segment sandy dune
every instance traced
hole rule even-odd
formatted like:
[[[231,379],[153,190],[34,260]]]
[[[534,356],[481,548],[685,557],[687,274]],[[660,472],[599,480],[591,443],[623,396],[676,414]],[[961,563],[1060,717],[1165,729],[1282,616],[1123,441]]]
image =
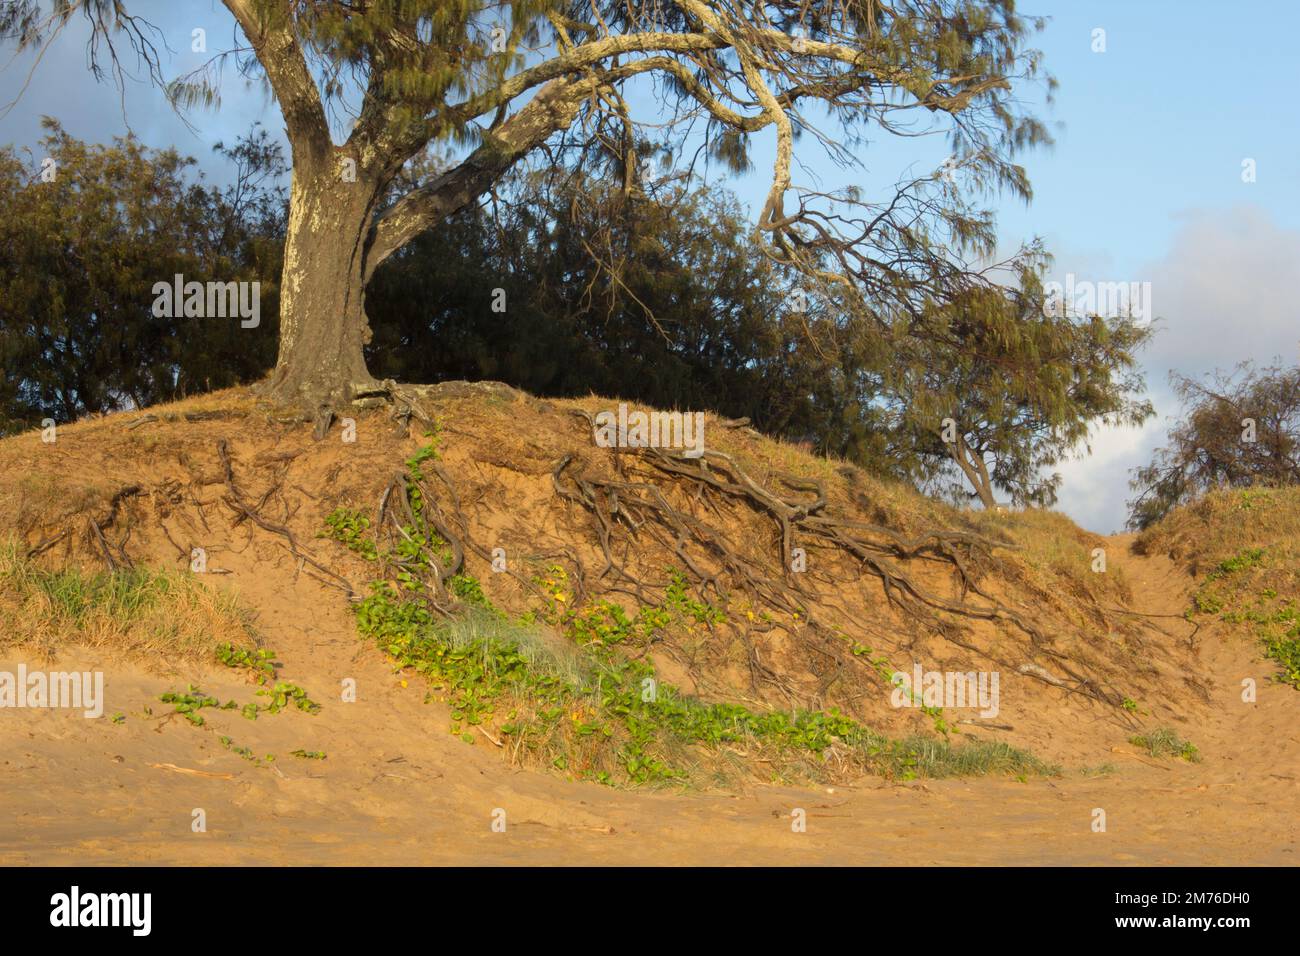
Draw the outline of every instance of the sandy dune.
[[[376,652],[358,640],[346,612],[314,582],[290,575],[240,583],[258,610],[267,643],[279,651],[283,678],[303,685],[324,707],[315,717],[291,711],[248,722],[236,712],[204,711],[208,726],[196,728],[172,716],[156,697],[191,680],[221,699],[252,700],[253,688],[225,670],[165,677],[83,653],[61,654],[60,668],[101,667],[107,675],[107,714],[124,713],[123,724],[57,711],[11,710],[0,715],[0,760],[6,784],[0,799],[0,862],[8,864],[511,864],[1292,864],[1297,862],[1297,811],[1300,807],[1300,730],[1295,720],[1295,690],[1263,680],[1269,670],[1249,641],[1202,631],[1199,641],[1207,672],[1223,675],[1203,716],[1179,729],[1205,756],[1200,764],[1140,757],[1114,725],[1098,721],[1093,748],[1063,755],[1064,775],[1053,779],[968,779],[892,784],[869,778],[850,787],[816,790],[758,787],[741,794],[622,791],[509,768],[486,737],[471,746],[448,734],[445,705],[425,702],[423,685],[404,686]],[[1118,556],[1153,613],[1177,612],[1190,583],[1165,560]],[[222,733],[258,753],[276,753],[274,766],[253,765],[220,744]],[[1258,703],[1242,704],[1236,674],[1259,679]],[[357,681],[358,701],[340,703],[338,689],[345,676]],[[326,751],[326,761],[308,761],[288,755],[295,748]],[[792,809],[806,810],[807,832],[791,832]],[[1106,812],[1107,832],[1092,832],[1093,809]],[[206,833],[190,829],[195,808],[206,812]],[[1092,777],[1079,771],[1108,762],[1114,771]],[[491,826],[497,810],[505,810],[505,832]],[[1128,539],[1116,538],[1110,550],[1121,556]],[[12,671],[21,658],[10,654],[0,666]]]

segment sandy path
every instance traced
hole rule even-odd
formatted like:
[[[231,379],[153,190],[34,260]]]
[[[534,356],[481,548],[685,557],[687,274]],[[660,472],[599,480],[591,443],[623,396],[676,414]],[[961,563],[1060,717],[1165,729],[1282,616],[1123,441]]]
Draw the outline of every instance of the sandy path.
[[[293,712],[246,721],[236,713],[207,711],[209,728],[143,716],[143,707],[166,713],[156,696],[192,680],[221,699],[252,700],[252,689],[225,671],[169,678],[87,655],[65,654],[60,667],[102,666],[107,675],[108,712],[126,713],[123,725],[58,711],[0,711],[0,863],[417,864],[425,863],[680,864],[1295,864],[1300,800],[1300,731],[1296,691],[1264,681],[1269,670],[1248,641],[1201,632],[1201,655],[1215,679],[1210,706],[1180,729],[1205,755],[1202,764],[1139,759],[1114,726],[1098,724],[1093,751],[1078,754],[1061,778],[1043,780],[975,779],[888,784],[874,779],[830,791],[759,787],[740,795],[617,790],[509,768],[486,738],[471,746],[448,734],[445,707],[423,703],[423,685],[402,686],[378,655],[359,642],[346,615],[323,602],[310,583],[299,594],[265,578],[244,588],[284,666],[281,678],[302,684],[325,708],[315,717]],[[1109,550],[1130,576],[1149,613],[1177,613],[1184,607],[1188,581],[1168,562],[1121,554],[1128,539],[1119,536]],[[221,746],[221,733],[259,753],[277,753],[276,769],[252,765]],[[1240,702],[1240,678],[1258,679],[1258,703]],[[357,681],[357,702],[339,703],[338,689],[344,676]],[[327,761],[304,761],[288,755],[295,748],[326,751]],[[792,833],[791,810],[807,812],[807,831]],[[191,831],[193,809],[206,812],[207,832]],[[1078,768],[1109,762],[1114,771],[1087,777]],[[1091,831],[1095,807],[1107,815],[1106,833]],[[505,810],[505,833],[491,829],[496,809]],[[216,776],[186,774],[154,765],[170,764]],[[0,669],[15,670],[19,657],[0,657]]]

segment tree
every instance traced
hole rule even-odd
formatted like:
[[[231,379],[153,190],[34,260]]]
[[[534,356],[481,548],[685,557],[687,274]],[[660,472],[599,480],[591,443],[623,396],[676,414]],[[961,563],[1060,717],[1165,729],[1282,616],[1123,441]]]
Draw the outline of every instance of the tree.
[[[281,398],[327,406],[376,389],[362,353],[371,336],[364,305],[366,285],[383,262],[423,233],[480,198],[520,161],[547,148],[548,160],[570,154],[619,167],[629,190],[640,173],[627,86],[638,77],[656,80],[662,112],[646,119],[678,138],[669,152],[683,157],[691,124],[705,116],[708,153],[743,169],[753,134],[773,129],[777,145],[771,186],[757,221],[766,254],[852,301],[862,316],[884,307],[913,311],[982,279],[955,253],[993,248],[992,218],[970,208],[955,186],[958,176],[974,191],[1005,189],[1028,198],[1029,186],[1013,154],[1047,139],[1042,125],[1022,112],[1014,83],[1039,74],[1039,56],[1023,44],[1040,22],[1021,19],[1010,0],[603,0],[368,0],[223,0],[250,46],[214,57],[209,70],[165,84],[173,103],[187,107],[213,100],[216,70],[232,55],[245,71],[259,70],[280,104],[292,153],[292,183],[281,289],[279,356],[267,390]],[[863,200],[855,189],[833,195],[803,189],[790,202],[795,139],[817,139],[843,161],[870,131],[911,135],[932,123],[948,134],[952,156],[945,173],[903,181],[877,203]],[[129,0],[55,0],[49,14],[38,0],[12,0],[0,14],[0,33],[27,50],[49,42],[78,10],[91,28],[91,67],[121,76],[117,44],[127,43],[161,85],[163,78],[150,23],[128,12]],[[391,188],[407,165],[442,146],[464,154],[445,171],[390,202]],[[333,139],[329,115],[351,115],[341,144]],[[840,139],[812,124],[815,113],[825,113]]]
[[[952,489],[952,477],[965,480],[986,509],[995,507],[997,488],[1008,494],[1014,504],[1054,505],[1060,474],[1042,474],[1087,440],[1093,423],[1138,425],[1155,414],[1149,402],[1138,397],[1144,390],[1143,378],[1136,368],[1135,353],[1151,336],[1151,329],[1126,317],[1072,316],[1046,308],[1036,273],[1027,268],[1014,295],[979,287],[940,307],[936,327],[945,329],[924,348],[898,348],[885,381],[897,426],[892,429],[888,457],[917,482]]]
[[[1201,382],[1176,374],[1170,376],[1183,408],[1183,417],[1169,430],[1169,444],[1157,450],[1150,464],[1135,470],[1130,486],[1139,494],[1129,502],[1129,526],[1138,530],[1150,526],[1175,508],[1216,487],[1277,486],[1300,483],[1300,367],[1286,368],[1276,365],[1257,370],[1252,363],[1243,363],[1231,374],[1216,372]]]
[[[497,191],[500,202],[463,211],[438,230],[424,235],[382,265],[367,294],[376,334],[367,352],[369,366],[381,376],[410,381],[494,377],[541,395],[608,394],[665,408],[709,408],[729,417],[747,417],[772,433],[806,433],[816,418],[806,383],[815,373],[802,370],[813,353],[797,351],[798,329],[785,309],[791,279],[760,252],[736,198],[720,188],[678,181],[652,189],[653,195],[624,193],[620,185],[591,177],[542,173],[514,178]],[[500,310],[484,308],[485,292],[500,290]],[[441,343],[438,350],[421,347],[430,340]]]
[[[267,185],[277,170],[278,149],[258,130],[223,152],[235,162],[236,178],[226,190],[209,187],[192,174],[194,162],[170,150],[149,151],[133,138],[118,139],[110,146],[87,146],[46,118],[42,165],[26,161],[11,148],[0,149],[0,352],[0,434],[53,417],[63,421],[128,405],[142,406],[197,390],[220,387],[263,374],[273,358],[275,287],[283,222],[283,197]],[[179,272],[195,282],[218,276],[238,280],[267,280],[268,324],[251,341],[229,322],[182,317],[164,322],[152,314],[153,296],[139,293]]]

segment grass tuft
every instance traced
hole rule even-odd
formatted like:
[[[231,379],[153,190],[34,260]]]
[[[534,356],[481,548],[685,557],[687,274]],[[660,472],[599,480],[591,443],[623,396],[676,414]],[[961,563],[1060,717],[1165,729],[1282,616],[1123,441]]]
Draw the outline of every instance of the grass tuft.
[[[1200,762],[1201,758],[1197,746],[1183,739],[1171,728],[1162,726],[1143,735],[1138,735],[1130,738],[1130,744],[1144,748],[1150,756],[1157,758],[1172,756],[1191,762]]]
[[[0,542],[0,646],[20,646],[53,659],[57,648],[71,644],[114,649],[133,656],[170,662],[210,663],[220,646],[233,638],[240,643],[256,644],[257,635],[251,613],[240,607],[231,595],[207,587],[187,572],[141,568],[89,573],[74,567],[48,571],[27,558],[21,543],[11,537]]]

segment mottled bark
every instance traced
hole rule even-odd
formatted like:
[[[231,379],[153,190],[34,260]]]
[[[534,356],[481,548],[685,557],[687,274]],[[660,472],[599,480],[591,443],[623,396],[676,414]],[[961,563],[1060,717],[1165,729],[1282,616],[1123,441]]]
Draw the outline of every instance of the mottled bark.
[[[365,310],[365,242],[382,187],[374,178],[358,177],[356,181],[346,181],[342,164],[336,170],[294,170],[280,297],[280,345],[276,367],[265,389],[276,398],[315,409],[349,402],[356,388],[373,384],[362,352],[372,336]]]

